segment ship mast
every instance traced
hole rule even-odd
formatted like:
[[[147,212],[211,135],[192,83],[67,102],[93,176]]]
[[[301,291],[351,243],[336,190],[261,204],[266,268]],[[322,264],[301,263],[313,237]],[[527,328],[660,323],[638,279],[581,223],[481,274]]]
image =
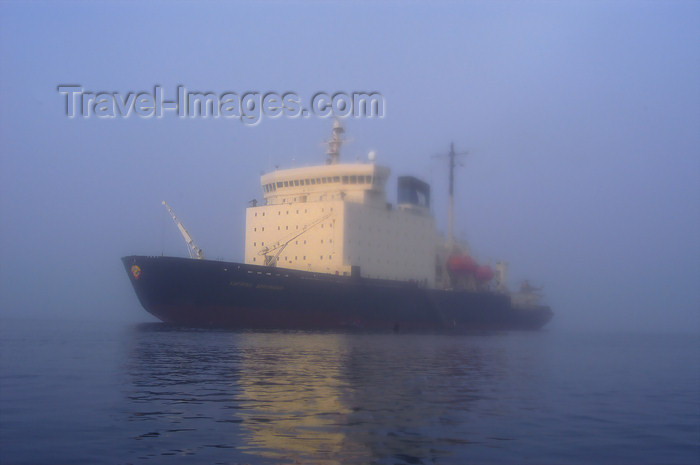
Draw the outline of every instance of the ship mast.
[[[464,155],[468,152],[455,153],[453,141],[451,142],[450,151],[448,155],[449,163],[449,180],[448,213],[448,251],[453,252],[455,247],[454,232],[454,172],[456,165],[456,156]]]
[[[336,119],[333,126],[332,138],[328,141],[327,140],[328,146],[326,153],[328,157],[327,164],[338,164],[339,160],[340,153],[340,149],[344,140],[342,137],[345,131],[340,122]]]
[[[448,218],[448,247],[451,252],[454,247],[454,233],[453,229],[454,215],[454,176],[455,160],[454,143],[451,142],[449,155],[449,175]]]

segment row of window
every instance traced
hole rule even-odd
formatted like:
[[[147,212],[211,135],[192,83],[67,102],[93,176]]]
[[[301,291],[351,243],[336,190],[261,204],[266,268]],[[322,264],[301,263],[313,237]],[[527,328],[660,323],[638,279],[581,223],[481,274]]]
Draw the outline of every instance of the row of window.
[[[320,225],[321,229],[324,229],[325,225],[325,223],[323,223]],[[257,232],[257,227],[254,227],[252,231]],[[329,223],[329,227],[333,228],[333,223]],[[281,230],[281,226],[278,225],[277,228],[278,231]],[[285,226],[285,230],[289,230],[289,225]],[[261,227],[261,231],[265,231],[265,227]],[[296,225],[296,230],[299,230],[299,225]]]
[[[324,177],[287,181],[280,181],[263,185],[264,192],[268,193],[273,192],[280,188],[303,186],[332,183],[353,184],[372,184],[372,175],[346,175],[344,176]]]
[[[254,241],[253,244],[254,247],[257,247],[257,241]],[[320,244],[324,244],[324,239],[320,239]],[[299,240],[295,240],[295,245],[299,245]],[[305,245],[307,244],[307,240],[303,240],[303,245]],[[333,240],[331,239],[328,240],[329,243],[333,243]],[[264,246],[264,242],[265,241],[261,242],[261,246]]]
[[[285,256],[284,259],[285,261],[289,262],[293,261],[288,258],[288,256]],[[324,255],[320,255],[320,260],[322,260],[324,259]],[[328,255],[328,260],[332,260],[332,256],[330,255]],[[254,263],[256,261],[256,257],[254,257],[252,259]],[[298,256],[296,256],[295,255],[294,260],[298,260]],[[302,260],[306,260],[306,256],[303,256]]]
[[[297,209],[295,214],[299,214],[301,210]],[[308,209],[304,209],[304,213],[308,213]],[[323,208],[322,207],[321,212],[325,212],[325,208]],[[281,210],[278,210],[278,215],[281,215]],[[256,213],[255,211],[254,216],[257,217],[258,215],[257,211]],[[263,211],[261,216],[265,216],[265,212]],[[286,210],[286,214],[288,215],[289,214],[289,210]],[[333,207],[331,207],[330,209],[331,213],[333,211]]]

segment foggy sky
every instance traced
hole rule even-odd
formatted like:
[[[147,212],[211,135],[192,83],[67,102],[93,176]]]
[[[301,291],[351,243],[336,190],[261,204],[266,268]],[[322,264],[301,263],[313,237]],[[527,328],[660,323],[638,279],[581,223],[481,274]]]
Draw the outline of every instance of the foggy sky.
[[[160,202],[167,200],[211,259],[243,260],[244,210],[249,200],[262,197],[258,176],[273,169],[322,163],[332,120],[318,118],[264,119],[256,127],[225,119],[131,118],[123,119],[67,118],[59,84],[78,84],[90,91],[128,92],[150,91],[159,83],[171,96],[180,84],[197,91],[292,91],[306,99],[319,91],[378,91],[386,98],[385,118],[344,121],[349,142],[343,149],[342,160],[366,159],[367,151],[376,150],[377,162],[391,167],[390,200],[395,200],[395,175],[415,174],[433,184],[433,212],[444,230],[447,165],[432,156],[448,152],[450,141],[467,154],[458,172],[456,192],[456,229],[481,261],[509,261],[511,287],[524,278],[542,286],[556,315],[549,328],[651,331],[700,330],[700,2],[609,2],[325,3],[310,2],[224,3],[0,2],[0,193],[0,316],[152,321],[138,303],[119,259],[126,254],[186,255],[185,245]]]

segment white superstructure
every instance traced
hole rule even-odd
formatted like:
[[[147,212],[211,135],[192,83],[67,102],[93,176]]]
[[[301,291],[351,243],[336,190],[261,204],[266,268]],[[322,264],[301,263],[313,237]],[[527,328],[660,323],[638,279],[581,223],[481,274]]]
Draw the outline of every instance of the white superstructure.
[[[249,264],[266,265],[332,274],[349,275],[358,267],[362,276],[367,277],[418,282],[434,288],[436,279],[436,249],[438,242],[434,221],[429,209],[428,191],[412,191],[406,196],[416,199],[401,203],[395,208],[388,204],[385,189],[390,170],[374,163],[373,157],[366,163],[343,164],[339,162],[342,128],[337,123],[329,145],[327,165],[278,170],[262,175],[261,180],[265,204],[249,207],[246,212],[245,262]]]

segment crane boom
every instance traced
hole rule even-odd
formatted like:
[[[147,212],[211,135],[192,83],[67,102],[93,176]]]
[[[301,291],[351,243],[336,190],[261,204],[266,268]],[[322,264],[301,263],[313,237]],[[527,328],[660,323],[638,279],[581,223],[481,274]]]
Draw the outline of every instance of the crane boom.
[[[258,255],[264,256],[265,266],[276,266],[278,258],[287,245],[293,240],[305,233],[328,218],[334,215],[334,213],[328,213],[308,224],[303,226],[302,231],[293,233],[288,239],[281,239],[271,246],[266,246],[258,252]],[[270,254],[274,252],[271,256]]]
[[[183,237],[187,245],[190,258],[197,259],[203,259],[204,255],[203,250],[197,246],[192,237],[181,222],[179,220],[173,211],[166,202],[167,201],[162,201],[162,203],[165,207],[171,216],[178,229]]]

